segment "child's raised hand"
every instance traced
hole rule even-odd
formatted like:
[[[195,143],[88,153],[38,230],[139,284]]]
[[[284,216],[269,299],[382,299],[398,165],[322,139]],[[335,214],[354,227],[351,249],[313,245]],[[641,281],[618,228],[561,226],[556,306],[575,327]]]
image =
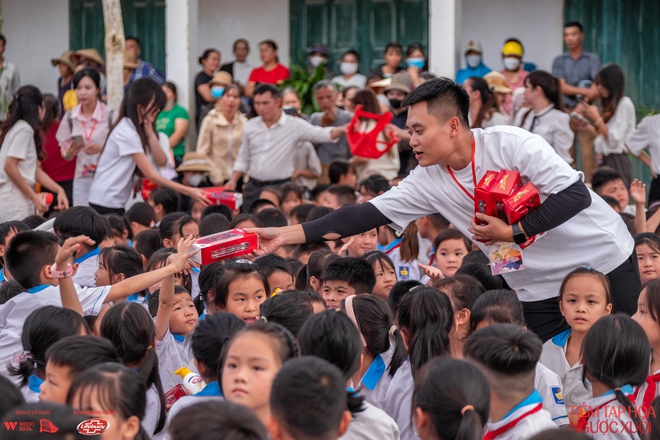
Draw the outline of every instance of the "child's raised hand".
[[[646,197],[645,186],[642,182],[636,179],[632,183],[630,189],[630,197],[634,200],[636,204],[644,205],[646,202]]]
[[[444,276],[440,269],[437,268],[429,265],[425,265],[421,263],[417,263],[418,267],[428,276],[432,279],[440,279],[444,278]]]
[[[177,253],[170,256],[169,260],[176,270],[176,272],[180,272],[187,268],[185,266],[191,264],[187,261],[198,253],[200,249],[190,250],[195,241],[194,235],[190,235],[186,238],[181,238],[177,245]]]
[[[82,235],[80,236],[74,237],[67,239],[61,247],[56,257],[55,261],[60,271],[69,263],[73,262],[74,254],[83,250],[83,243],[92,246],[96,243],[87,236]]]

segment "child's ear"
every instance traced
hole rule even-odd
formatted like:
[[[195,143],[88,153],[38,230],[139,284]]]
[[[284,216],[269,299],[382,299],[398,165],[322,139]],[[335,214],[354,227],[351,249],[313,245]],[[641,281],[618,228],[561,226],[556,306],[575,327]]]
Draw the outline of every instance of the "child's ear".
[[[174,247],[171,239],[167,238],[163,239],[163,246],[166,248],[170,248]]]
[[[72,276],[75,276],[77,272],[78,266],[79,268],[79,263],[73,263],[72,266],[72,271],[73,269]]]
[[[141,254],[141,259],[143,264],[142,264],[144,269],[146,270],[147,264],[148,264],[148,260],[145,256]]]
[[[340,437],[344,434],[345,434],[349,427],[352,419],[352,416],[350,411],[347,410],[343,412],[338,431],[338,436]]]
[[[414,410],[413,421],[417,432],[420,437],[424,438],[428,438],[428,433],[430,425],[430,420],[428,414],[417,406]]]
[[[133,438],[137,435],[140,430],[140,419],[136,416],[130,416],[122,425],[120,431],[122,435],[121,438]]]
[[[269,418],[267,425],[267,429],[269,433],[272,440],[281,440],[283,437],[283,432],[282,428],[275,418],[271,415]]]
[[[459,325],[463,325],[467,323],[469,323],[470,319],[471,313],[469,309],[464,308],[458,312],[456,320],[458,324]]]
[[[122,233],[122,236],[124,240],[127,240],[128,238],[129,232],[128,230],[124,230]]]
[[[612,303],[609,303],[605,308],[605,315],[609,315],[612,311],[613,306]]]
[[[310,285],[314,291],[318,291],[317,290],[320,286],[320,280],[317,278],[313,276],[311,276],[309,281]]]
[[[42,268],[42,274],[41,272],[42,278],[50,279],[54,279],[52,275],[51,266],[52,265],[47,265]]]
[[[115,277],[115,280],[113,284],[120,282],[125,280],[126,278],[125,274],[121,273],[119,274],[117,274],[113,277]]]

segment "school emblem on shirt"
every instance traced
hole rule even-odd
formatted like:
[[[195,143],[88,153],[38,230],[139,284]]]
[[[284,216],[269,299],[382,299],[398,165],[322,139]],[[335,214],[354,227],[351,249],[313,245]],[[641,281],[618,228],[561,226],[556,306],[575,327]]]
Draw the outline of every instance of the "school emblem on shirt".
[[[410,275],[408,266],[400,266],[399,268],[398,279],[401,280],[408,280]]]
[[[561,388],[557,387],[551,387],[552,394],[556,404],[564,405],[563,397],[562,393]]]

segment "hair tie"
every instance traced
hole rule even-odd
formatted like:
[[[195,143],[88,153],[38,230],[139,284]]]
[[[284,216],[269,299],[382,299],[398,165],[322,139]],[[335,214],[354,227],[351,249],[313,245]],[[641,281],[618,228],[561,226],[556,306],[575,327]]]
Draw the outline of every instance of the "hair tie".
[[[278,295],[282,290],[282,289],[278,287],[278,288],[275,289],[270,296],[272,298]]]
[[[614,388],[614,392],[621,391],[621,389],[619,386],[618,388]]]
[[[461,410],[461,414],[462,416],[469,410],[474,410],[474,407],[471,405],[465,405]]]
[[[150,346],[147,347],[146,351],[147,351],[153,348],[151,344]]]
[[[390,336],[394,336],[394,334],[397,329],[396,325],[392,325],[389,330],[389,332],[388,332]]]
[[[263,321],[264,322],[268,322],[267,317],[265,316],[260,316],[259,320]]]

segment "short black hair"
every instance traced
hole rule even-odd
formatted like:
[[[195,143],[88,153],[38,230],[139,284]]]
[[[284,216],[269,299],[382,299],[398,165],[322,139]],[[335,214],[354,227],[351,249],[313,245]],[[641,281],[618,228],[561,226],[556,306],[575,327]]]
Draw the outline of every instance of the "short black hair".
[[[167,214],[161,221],[159,225],[159,233],[161,241],[161,246],[164,239],[171,239],[178,231],[178,226],[181,219],[187,215],[181,212],[172,212],[174,213]]]
[[[289,225],[285,215],[280,209],[274,208],[269,208],[263,210],[256,214],[256,218],[259,220],[263,227],[283,227]]]
[[[464,245],[466,246],[466,250],[469,252],[472,246],[472,245],[468,238],[463,235],[459,230],[453,229],[448,228],[438,234],[434,240],[433,245],[436,252],[444,241],[453,240],[462,240]]]
[[[161,246],[161,242],[159,230],[155,229],[151,229],[147,230],[144,230],[135,235],[133,239],[133,246],[137,252],[144,256],[148,260]]]
[[[374,196],[378,196],[381,193],[387,192],[390,188],[389,181],[381,175],[376,174],[369,177],[365,179],[359,183],[359,188],[363,188],[367,191]]]
[[[166,215],[177,211],[179,203],[179,197],[177,193],[172,189],[168,187],[157,187],[152,190],[148,197],[156,206],[161,204]]]
[[[327,192],[336,196],[337,202],[340,206],[351,205],[355,204],[357,200],[355,194],[355,190],[348,185],[331,185],[327,190]]]
[[[106,237],[106,231],[108,224],[105,218],[99,214],[92,208],[85,206],[74,206],[61,213],[55,220],[53,225],[54,231],[57,235],[66,239],[82,235],[85,235],[95,242],[93,247],[97,247]]]
[[[613,197],[605,195],[600,195],[600,196],[611,208],[616,210],[620,209],[620,205],[618,201]]]
[[[132,241],[133,235],[130,223],[126,217],[120,216],[116,214],[108,214],[104,216],[109,223],[114,236],[123,237],[124,230],[128,233],[127,238]]]
[[[155,223],[155,214],[153,209],[148,203],[144,202],[139,202],[130,207],[124,216],[131,222],[135,222],[143,226],[150,227]]]
[[[259,220],[253,215],[245,213],[242,213],[233,218],[230,223],[230,229],[233,228],[237,227],[240,223],[247,221],[254,223],[257,227],[261,227],[261,224]]]
[[[490,267],[488,264],[478,263],[462,262],[461,266],[454,274],[454,276],[459,275],[469,276],[473,278],[481,284],[485,290],[492,290],[505,288],[504,279],[499,275],[493,275]]]
[[[206,367],[210,369],[208,376],[217,377],[221,374],[220,356],[224,346],[237,332],[243,329],[246,325],[244,321],[233,314],[226,312],[220,312],[210,315],[200,321],[193,334],[191,347],[194,358],[203,363]]]
[[[309,214],[311,210],[315,208],[315,205],[309,203],[305,203],[295,206],[291,211],[290,216],[296,218],[299,224],[305,223]]]
[[[23,223],[27,225],[29,229],[34,229],[36,228],[47,221],[43,216],[37,215],[29,215],[21,220]]]
[[[77,374],[81,373],[89,367],[106,362],[114,362],[121,363],[119,356],[112,342],[105,338],[98,336],[86,336],[75,335],[62,338],[51,346],[46,353],[46,361],[58,366],[68,367],[71,372]]]
[[[210,205],[204,208],[202,212],[201,219],[203,219],[207,216],[213,213],[217,213],[222,215],[226,217],[229,222],[231,222],[233,218],[232,212],[230,208],[226,205],[222,204],[216,205]]]
[[[584,32],[584,28],[581,22],[577,21],[569,21],[565,23],[563,27],[565,29],[571,27],[577,27],[582,33]]]
[[[367,293],[371,293],[376,283],[376,278],[373,270],[370,264],[365,260],[361,258],[351,257],[346,257],[334,261],[327,266],[321,278],[325,281],[339,280],[347,282],[358,294]]]
[[[604,166],[597,169],[592,176],[591,182],[593,191],[600,195],[599,193],[603,186],[610,182],[617,180],[624,181],[622,174],[618,171],[613,168]]]
[[[250,214],[255,215],[262,207],[267,206],[274,208],[278,208],[277,207],[271,200],[265,199],[256,199],[250,206]]]
[[[450,224],[450,223],[443,215],[439,213],[434,213],[436,214],[431,214],[426,216],[435,229],[442,231],[443,230],[449,228]]]
[[[265,427],[251,410],[245,407],[225,401],[204,401],[183,409],[173,417],[170,423],[170,437],[177,440],[191,440],[207,438],[218,438],[230,440],[265,440],[269,438]]]
[[[264,318],[269,322],[273,322],[281,325],[286,328],[297,338],[305,322],[314,314],[312,297],[308,293],[296,290],[288,290],[290,291],[281,292],[274,296],[265,300],[260,306],[260,316]]]
[[[0,41],[1,39],[3,43],[6,44],[7,41],[5,35],[1,33],[0,34]]]
[[[29,289],[42,283],[40,277],[42,269],[46,266],[51,266],[54,262],[59,249],[59,238],[55,235],[51,233],[42,231],[27,231],[16,234],[10,242],[5,254],[5,258],[6,266],[14,279],[25,289]]]
[[[296,259],[300,260],[300,257],[304,254],[308,254],[310,255],[320,250],[325,249],[329,250],[329,246],[324,242],[312,242],[300,244],[295,247],[293,255]]]
[[[11,299],[26,291],[14,278],[13,278],[0,284],[0,305],[4,304]]]
[[[334,185],[338,183],[342,175],[347,175],[352,169],[354,172],[354,168],[347,160],[336,160],[331,162],[328,170],[330,182]]]
[[[330,185],[328,184],[317,184],[315,188],[313,188],[310,192],[310,197],[312,201],[317,201],[318,197],[320,194],[328,189]]]
[[[230,221],[223,215],[219,213],[212,213],[203,217],[199,225],[199,232],[200,236],[205,236],[220,232],[225,231],[229,229]]]
[[[194,223],[196,224],[195,220],[190,216],[186,215],[180,219],[178,223],[178,229],[179,235],[184,236],[183,229],[184,226],[190,223]]]
[[[283,365],[273,381],[270,397],[271,410],[275,419],[280,423],[285,431],[295,438],[316,439],[324,439],[337,438],[339,426],[346,408],[346,382],[338,368],[326,360],[313,356],[301,356],[290,360]]]
[[[0,223],[0,244],[5,244],[5,241],[8,235],[13,232],[16,233],[28,231],[31,229],[24,222],[16,220],[12,220],[14,221],[9,221]]]
[[[277,270],[283,271],[289,273],[293,278],[295,275],[290,266],[284,258],[276,254],[271,253],[263,256],[258,257],[253,264],[256,270],[260,272],[267,278],[273,274]]]
[[[350,49],[342,54],[342,60],[343,58],[343,57],[350,54],[356,57],[358,63],[360,63],[360,57],[359,53],[355,50],[354,49]]]
[[[136,42],[139,48],[141,45],[140,41],[137,37],[133,36],[126,36],[125,38],[125,42],[132,40]]]
[[[475,331],[478,326],[483,323],[492,324],[515,324],[521,327],[525,326],[523,307],[515,292],[504,289],[487,291],[477,298],[471,307],[470,324],[471,330]]]
[[[307,222],[313,221],[323,217],[328,214],[334,211],[332,208],[323,206],[316,206],[310,210],[306,219]]]
[[[468,127],[469,101],[469,96],[463,87],[450,78],[442,77],[424,82],[407,95],[402,103],[402,107],[410,106],[422,102],[426,102],[428,113],[434,115],[438,122],[444,123],[452,117],[457,117],[463,126]]]
[[[12,408],[19,405],[25,404],[24,398],[18,387],[6,377],[0,375],[0,393],[3,397],[0,401],[0,419],[2,419],[9,411]]]
[[[416,288],[423,285],[420,281],[416,280],[407,280],[405,281],[400,281],[396,282],[390,291],[387,299],[387,303],[389,307],[393,317],[397,317],[399,309],[400,304],[404,296],[412,291]]]
[[[278,87],[272,84],[260,83],[255,89],[252,96],[267,94],[265,93],[270,93],[273,99],[276,100],[281,98],[281,93]]]
[[[383,53],[386,54],[391,49],[393,49],[397,51],[402,54],[403,54],[403,47],[400,43],[396,42],[391,42],[386,45]]]

